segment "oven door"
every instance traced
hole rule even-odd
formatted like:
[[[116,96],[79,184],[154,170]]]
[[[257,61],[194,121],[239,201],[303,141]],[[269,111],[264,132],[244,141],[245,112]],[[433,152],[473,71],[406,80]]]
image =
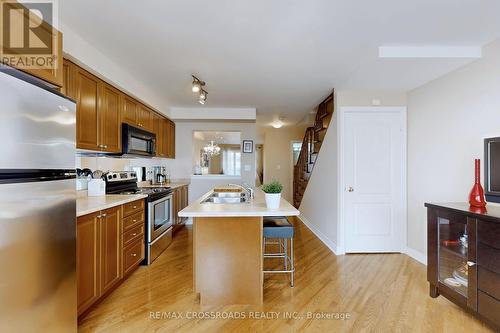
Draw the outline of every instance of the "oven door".
[[[152,202],[148,202],[148,220],[149,224],[148,243],[153,241],[167,230],[173,225],[172,220],[172,194]]]

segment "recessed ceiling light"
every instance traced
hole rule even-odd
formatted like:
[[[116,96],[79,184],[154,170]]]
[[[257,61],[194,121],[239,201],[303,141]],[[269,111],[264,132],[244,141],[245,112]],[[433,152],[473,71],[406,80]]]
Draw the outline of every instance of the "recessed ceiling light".
[[[272,126],[273,127],[277,129],[282,127],[283,126],[283,122],[280,120],[278,120],[276,121],[271,124]]]

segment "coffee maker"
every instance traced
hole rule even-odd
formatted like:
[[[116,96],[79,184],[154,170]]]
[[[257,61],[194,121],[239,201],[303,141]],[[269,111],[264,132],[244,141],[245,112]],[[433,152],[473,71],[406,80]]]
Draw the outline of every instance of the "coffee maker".
[[[151,168],[151,183],[154,185],[163,185],[167,184],[168,180],[166,169],[164,166],[155,166]]]

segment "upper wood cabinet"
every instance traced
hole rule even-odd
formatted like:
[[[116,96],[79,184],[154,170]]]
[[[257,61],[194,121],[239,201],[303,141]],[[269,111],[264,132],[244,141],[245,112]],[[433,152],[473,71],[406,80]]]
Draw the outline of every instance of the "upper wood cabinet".
[[[138,126],[148,131],[152,131],[154,130],[153,119],[153,113],[150,109],[145,106],[141,104],[139,107],[138,114]]]
[[[74,95],[74,87],[72,87],[73,82],[72,79],[72,75],[73,77],[72,71],[74,71],[74,65],[69,61],[65,59],[64,59],[62,72],[63,80],[62,85],[60,89],[60,92],[66,96],[73,99],[77,99]]]
[[[134,126],[138,126],[138,119],[137,115],[138,111],[138,103],[132,98],[128,96],[125,96],[122,111],[122,122],[127,123]]]
[[[75,65],[74,76],[74,82],[73,86],[75,90],[75,96],[77,104],[76,128],[77,144],[77,148],[93,150],[99,150],[99,131],[98,127],[99,121],[99,112],[98,101],[100,81],[97,77],[80,68]]]
[[[121,135],[122,123],[126,123],[156,134],[157,138],[156,157],[175,158],[175,125],[172,121],[156,112],[80,67],[65,58],[63,65],[63,82],[60,92],[77,101],[77,148],[82,149],[114,153],[119,153],[122,149],[121,145],[122,141]]]
[[[108,152],[121,152],[121,115],[123,96],[121,92],[106,83],[102,83],[99,96],[99,111],[100,123],[98,126],[100,131],[99,148]]]
[[[166,153],[166,157],[174,159],[175,157],[175,131],[176,131],[174,122],[168,119],[167,121],[167,125],[166,134],[167,139],[166,139],[168,143]]]

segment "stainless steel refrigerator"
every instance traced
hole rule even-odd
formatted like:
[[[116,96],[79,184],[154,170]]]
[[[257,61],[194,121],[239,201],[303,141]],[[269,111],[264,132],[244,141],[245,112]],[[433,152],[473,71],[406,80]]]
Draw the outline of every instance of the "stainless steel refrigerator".
[[[3,66],[0,70],[0,332],[77,332],[76,257],[76,201],[75,178],[75,136],[76,108],[75,103],[49,88],[41,82],[21,72]]]

